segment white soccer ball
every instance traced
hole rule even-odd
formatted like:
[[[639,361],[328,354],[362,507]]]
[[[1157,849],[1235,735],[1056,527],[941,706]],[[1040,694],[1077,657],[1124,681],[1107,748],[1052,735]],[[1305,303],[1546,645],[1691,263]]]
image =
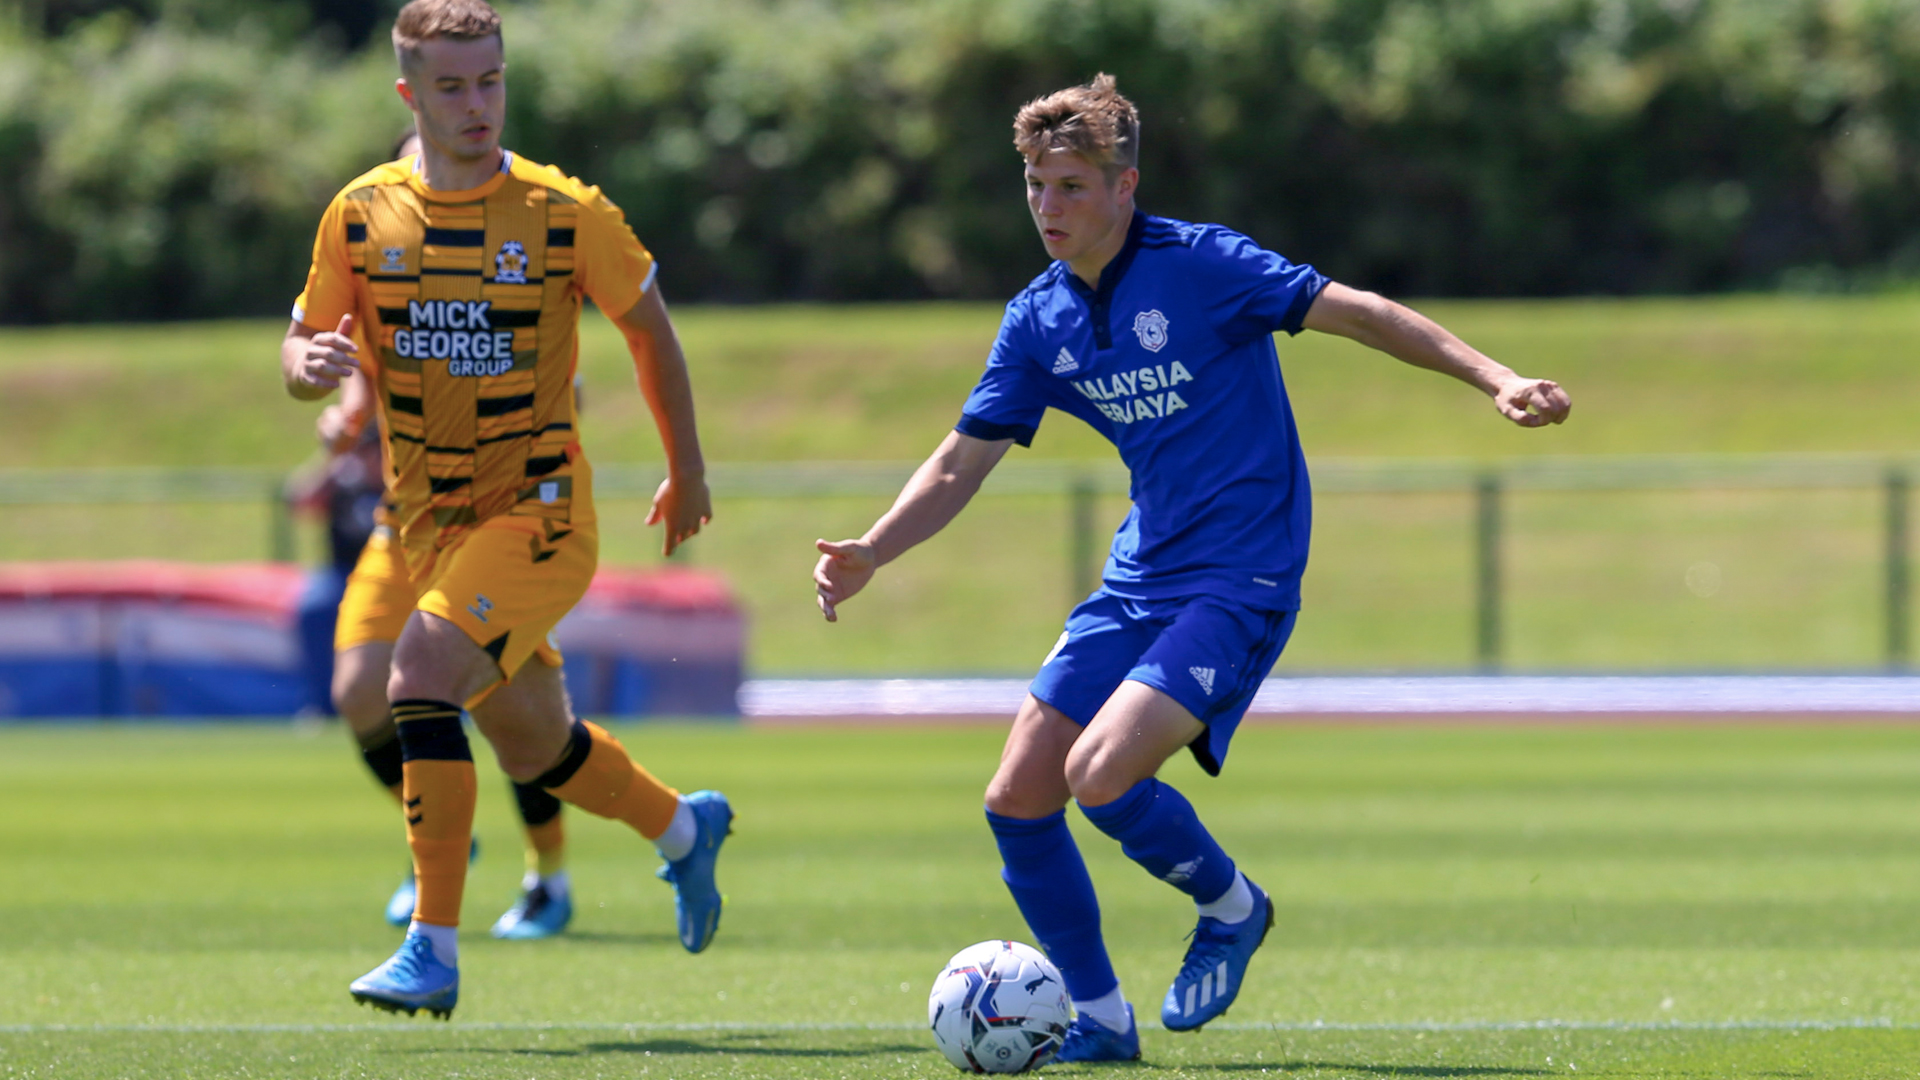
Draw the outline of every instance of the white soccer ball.
[[[1074,1015],[1060,971],[1038,950],[1015,941],[993,940],[975,944],[954,955],[934,982],[929,999],[929,1020],[937,1045],[954,1066],[972,1073],[1016,1073],[1043,1066],[1059,1050]]]

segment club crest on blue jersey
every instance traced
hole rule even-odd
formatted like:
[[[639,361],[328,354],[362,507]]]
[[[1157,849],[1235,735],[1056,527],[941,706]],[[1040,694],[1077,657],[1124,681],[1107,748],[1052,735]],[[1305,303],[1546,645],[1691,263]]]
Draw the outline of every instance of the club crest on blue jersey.
[[[526,284],[528,261],[523,244],[516,240],[508,240],[503,242],[495,259],[496,265],[495,282],[501,284]]]
[[[1137,314],[1133,326],[1141,346],[1150,352],[1158,352],[1168,344],[1168,320],[1157,308]]]
[[[396,273],[405,271],[405,248],[397,246],[388,246],[382,248],[382,256],[381,273]]]
[[[1080,366],[1077,360],[1066,348],[1062,347],[1057,356],[1051,370],[1054,375],[1064,375],[1078,371]]]

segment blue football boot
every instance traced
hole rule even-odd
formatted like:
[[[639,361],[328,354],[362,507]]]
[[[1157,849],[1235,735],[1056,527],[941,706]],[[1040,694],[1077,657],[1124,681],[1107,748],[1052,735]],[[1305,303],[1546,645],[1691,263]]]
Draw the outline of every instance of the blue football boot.
[[[417,888],[413,871],[409,869],[402,883],[397,887],[387,903],[385,911],[385,919],[391,926],[405,928],[410,924],[417,901]]]
[[[1226,1012],[1237,996],[1251,958],[1273,925],[1274,915],[1270,896],[1249,880],[1255,902],[1251,915],[1240,923],[1228,924],[1206,916],[1199,919],[1181,970],[1171,986],[1163,1003],[1162,1022],[1169,1031],[1193,1031]]]
[[[385,910],[385,920],[395,928],[404,928],[410,925],[417,901],[417,888],[413,872],[410,866],[405,878],[390,897]],[[479,849],[478,838],[474,837],[470,843],[469,865],[477,860]]]
[[[714,869],[720,847],[731,833],[733,813],[725,796],[718,791],[702,790],[684,797],[697,823],[696,840],[688,855],[671,861],[657,871],[657,876],[674,886],[677,929],[682,946],[691,953],[698,953],[707,947],[717,930],[724,902],[714,879]]]
[[[570,893],[556,897],[542,884],[537,884],[524,891],[516,904],[501,916],[491,928],[492,937],[509,940],[534,940],[558,935],[565,930],[573,914]]]
[[[457,968],[443,964],[434,956],[431,943],[422,933],[410,932],[394,955],[385,962],[350,985],[350,994],[358,1002],[388,1011],[405,1011],[410,1017],[424,1007],[433,1017],[449,1019],[458,999],[459,977]]]
[[[1053,1060],[1057,1062],[1111,1062],[1140,1060],[1141,1054],[1139,1035],[1132,1006],[1127,1004],[1128,1030],[1119,1034],[1091,1017],[1083,1015],[1076,1017]]]

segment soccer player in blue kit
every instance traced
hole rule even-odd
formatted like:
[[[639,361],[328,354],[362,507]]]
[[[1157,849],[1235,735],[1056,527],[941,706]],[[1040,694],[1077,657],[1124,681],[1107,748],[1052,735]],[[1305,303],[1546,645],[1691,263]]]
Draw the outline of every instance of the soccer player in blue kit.
[[[1555,382],[1520,377],[1417,313],[1375,295],[1340,285],[1221,226],[1179,222],[1137,212],[1139,114],[1107,74],[1024,105],[1014,122],[1032,216],[1053,263],[1008,305],[999,335],[957,425],[862,539],[818,543],[817,601],[828,621],[878,570],[952,521],[1012,444],[1029,445],[1047,407],[1079,417],[1114,443],[1131,472],[1133,508],[1115,535],[1100,588],[1074,609],[1016,717],[986,796],[987,818],[1004,860],[1003,878],[1036,938],[1062,972],[1077,1013],[1058,1061],[1120,1061],[1139,1057],[1138,1030],[1102,943],[1098,900],[1063,813],[1070,799],[1135,862],[1195,900],[1199,918],[1187,955],[1162,1004],[1162,1024],[1176,1032],[1197,1029],[1229,1008],[1274,918],[1270,897],[1236,868],[1180,793],[1155,777],[1162,764],[1186,747],[1208,774],[1218,775],[1235,728],[1293,631],[1308,548],[1311,490],[1271,335],[1308,329],[1347,337],[1413,365],[1449,374],[1484,391],[1505,418],[1526,428],[1564,421],[1571,401]]]

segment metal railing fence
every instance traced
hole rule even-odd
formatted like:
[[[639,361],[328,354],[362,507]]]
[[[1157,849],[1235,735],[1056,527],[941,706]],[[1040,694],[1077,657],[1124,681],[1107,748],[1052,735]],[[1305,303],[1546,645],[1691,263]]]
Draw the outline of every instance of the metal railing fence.
[[[1878,489],[1883,500],[1882,586],[1884,659],[1889,668],[1906,668],[1911,651],[1910,478],[1920,474],[1920,455],[1727,454],[1548,457],[1494,461],[1455,459],[1323,458],[1309,460],[1314,490],[1326,494],[1461,493],[1473,498],[1474,654],[1481,669],[1498,670],[1503,655],[1503,504],[1515,492]],[[262,503],[268,558],[281,562],[293,558],[294,528],[282,494],[285,475],[278,469],[235,467],[176,468],[0,469],[0,506],[225,503]],[[1095,585],[1102,552],[1095,500],[1128,493],[1128,474],[1118,462],[1031,461],[1016,459],[1003,462],[983,487],[982,495],[1056,495],[1065,499],[1070,599],[1085,596]],[[708,481],[716,498],[888,497],[896,494],[918,463],[883,461],[711,462]],[[649,464],[596,464],[595,493],[599,499],[649,499],[664,475],[663,465]]]

